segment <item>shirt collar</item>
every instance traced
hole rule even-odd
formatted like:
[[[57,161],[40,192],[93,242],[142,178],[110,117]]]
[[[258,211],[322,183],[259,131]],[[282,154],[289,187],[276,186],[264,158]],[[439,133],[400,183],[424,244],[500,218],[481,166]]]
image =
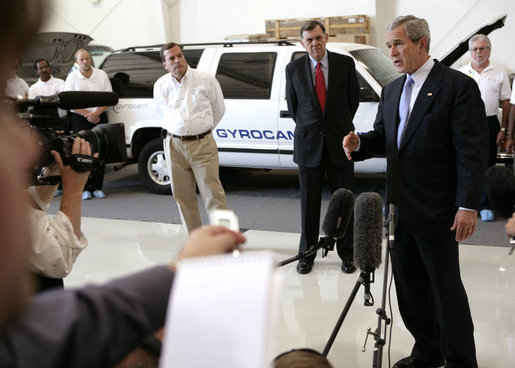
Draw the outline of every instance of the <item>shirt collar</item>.
[[[328,70],[328,53],[326,49],[324,56],[320,61],[320,63],[326,68],[324,69]],[[312,70],[316,68],[318,62],[314,59],[308,54],[310,61],[311,67],[312,65]]]
[[[93,78],[93,76],[95,72],[93,66],[92,68],[92,72],[90,76],[89,77],[89,78],[83,75],[80,71],[79,69],[78,72],[79,78],[84,79],[89,79]]]
[[[468,68],[469,74],[475,73],[476,74],[480,74],[479,72],[475,70],[472,66],[472,61],[468,64]],[[489,64],[485,69],[483,69],[481,73],[482,73],[491,69],[493,69],[492,63],[490,61]]]
[[[169,74],[170,77],[174,82],[175,83],[180,85],[184,83],[184,82],[187,78],[189,69],[190,69],[189,65],[187,65],[185,74],[183,76],[181,79],[181,82],[178,82],[176,78],[170,73]]]
[[[420,85],[425,81],[435,64],[435,61],[430,56],[427,61],[416,71],[411,75],[413,80],[414,80],[415,86],[419,86]]]
[[[51,82],[51,81],[53,77],[52,74],[49,79],[47,81],[43,81],[40,77],[39,80],[42,84],[43,83],[47,83]]]

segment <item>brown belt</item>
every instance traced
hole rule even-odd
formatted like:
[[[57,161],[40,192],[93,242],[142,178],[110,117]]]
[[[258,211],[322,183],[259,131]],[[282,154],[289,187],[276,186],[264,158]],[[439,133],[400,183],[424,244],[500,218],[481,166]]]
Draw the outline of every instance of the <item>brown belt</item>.
[[[183,141],[199,140],[211,133],[211,130],[209,130],[205,132],[197,135],[194,135],[180,136],[173,134],[171,135],[175,138],[177,138]]]

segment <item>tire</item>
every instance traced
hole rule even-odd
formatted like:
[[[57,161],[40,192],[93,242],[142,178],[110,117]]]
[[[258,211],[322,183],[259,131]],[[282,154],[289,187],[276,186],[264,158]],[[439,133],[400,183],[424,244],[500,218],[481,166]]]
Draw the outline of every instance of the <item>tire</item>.
[[[147,188],[152,192],[158,194],[171,194],[170,180],[163,149],[162,139],[156,138],[145,145],[140,153],[138,163],[138,169],[142,180]]]

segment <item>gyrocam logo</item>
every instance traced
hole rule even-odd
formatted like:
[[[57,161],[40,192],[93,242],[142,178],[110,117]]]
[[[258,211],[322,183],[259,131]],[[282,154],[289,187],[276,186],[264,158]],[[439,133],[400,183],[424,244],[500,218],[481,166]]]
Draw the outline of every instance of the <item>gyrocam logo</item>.
[[[134,110],[135,109],[147,109],[149,104],[148,102],[146,103],[124,103],[120,104],[120,103],[114,106],[113,109],[114,112],[119,113],[123,110],[128,109]]]
[[[235,129],[215,129],[216,133],[219,138],[248,139],[253,139],[260,140],[264,139],[269,140],[281,140],[292,141],[294,137],[293,131],[279,131],[275,132],[271,130],[257,130]]]

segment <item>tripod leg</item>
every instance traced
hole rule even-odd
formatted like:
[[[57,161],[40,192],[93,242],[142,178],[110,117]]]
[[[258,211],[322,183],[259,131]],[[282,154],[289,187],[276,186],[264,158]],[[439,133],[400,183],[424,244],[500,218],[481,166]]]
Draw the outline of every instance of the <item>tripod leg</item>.
[[[322,353],[322,354],[326,358],[328,354],[331,347],[348,312],[353,302],[358,291],[360,286],[364,283],[366,274],[362,272],[359,276],[351,293],[337,322],[327,343]]]

